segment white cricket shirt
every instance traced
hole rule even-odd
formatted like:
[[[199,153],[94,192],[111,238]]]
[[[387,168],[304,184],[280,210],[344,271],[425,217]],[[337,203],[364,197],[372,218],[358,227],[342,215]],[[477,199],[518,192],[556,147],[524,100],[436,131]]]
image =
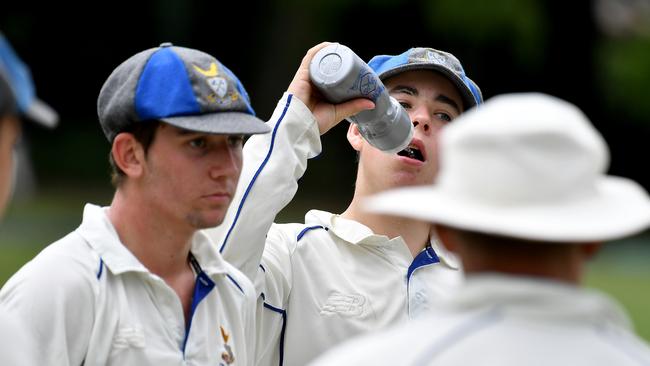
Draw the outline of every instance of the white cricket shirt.
[[[515,366],[528,365],[617,366],[650,365],[650,346],[632,332],[628,318],[618,304],[603,294],[554,281],[501,275],[468,276],[466,283],[457,294],[437,304],[429,316],[373,335],[358,338],[330,351],[313,363],[314,366],[368,365],[437,366],[485,365]]]
[[[0,291],[0,310],[18,321],[31,339],[24,347],[15,347],[16,352],[30,351],[37,358],[36,365],[194,365],[253,365],[255,296],[253,287],[248,279],[221,258],[211,241],[199,231],[193,239],[191,252],[199,266],[190,318],[186,325],[180,300],[174,291],[159,277],[149,272],[120,241],[103,208],[86,204],[82,223],[79,228],[45,249],[16,273]],[[2,333],[5,329],[0,329],[0,340],[10,336]]]
[[[314,116],[298,98],[285,94],[270,121],[272,133],[252,136],[244,147],[244,163],[238,191],[224,224],[209,233],[221,246],[225,258],[252,279],[259,293],[257,350],[260,365],[302,366],[327,349],[356,335],[388,326],[415,317],[448,293],[448,288],[456,286],[462,278],[454,257],[434,244],[423,251],[414,259],[401,237],[393,238],[375,234],[364,225],[326,212],[313,210],[306,215],[304,224],[272,224],[277,213],[293,198],[298,186],[297,181],[305,171],[308,159],[320,153],[320,136]]]

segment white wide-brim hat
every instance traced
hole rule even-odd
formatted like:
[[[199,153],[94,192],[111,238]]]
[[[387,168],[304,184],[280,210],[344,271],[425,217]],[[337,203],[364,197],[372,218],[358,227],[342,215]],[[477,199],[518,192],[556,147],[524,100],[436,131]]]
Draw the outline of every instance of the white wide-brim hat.
[[[531,93],[504,95],[492,98],[483,106],[465,113],[442,131],[440,139],[440,170],[436,183],[432,185],[399,189],[382,193],[367,200],[365,208],[373,212],[413,218],[467,230],[530,240],[577,243],[612,240],[638,233],[650,226],[650,198],[643,188],[633,180],[604,175],[609,163],[609,153],[604,140],[581,111],[572,104],[544,94]]]

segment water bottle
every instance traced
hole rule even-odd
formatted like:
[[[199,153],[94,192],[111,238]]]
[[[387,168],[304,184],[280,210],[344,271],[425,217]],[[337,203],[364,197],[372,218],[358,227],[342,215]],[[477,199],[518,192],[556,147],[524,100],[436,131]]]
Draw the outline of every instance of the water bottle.
[[[351,122],[356,124],[361,135],[373,146],[387,153],[395,153],[401,151],[410,144],[413,134],[413,126],[407,113],[397,101],[389,95],[382,82],[371,68],[349,48],[337,43],[325,47],[316,53],[310,64],[309,72],[312,83],[330,103],[338,103],[361,97],[372,100],[375,104],[375,108],[371,110],[366,110],[346,119]]]

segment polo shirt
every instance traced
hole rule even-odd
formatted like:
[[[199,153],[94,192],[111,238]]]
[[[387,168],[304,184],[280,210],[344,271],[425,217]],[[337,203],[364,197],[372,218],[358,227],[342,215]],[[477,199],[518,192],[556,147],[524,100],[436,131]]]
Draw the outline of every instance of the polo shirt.
[[[402,237],[391,238],[376,234],[363,224],[328,212],[313,210],[307,213],[304,223],[274,224],[275,215],[293,198],[309,158],[319,155],[321,147],[318,128],[311,111],[297,98],[285,93],[269,122],[272,134],[252,136],[244,146],[243,167],[237,192],[223,225],[208,232],[218,244],[226,259],[252,279],[259,295],[258,312],[257,356],[261,365],[303,365],[327,349],[356,335],[381,328],[416,317],[449,292],[463,279],[455,257],[438,246],[434,241],[414,259]]]
[[[175,292],[158,276],[148,271],[122,243],[106,214],[106,209],[89,204],[84,208],[83,221],[79,228],[47,247],[9,279],[0,292],[0,311],[5,312],[18,321],[27,333],[29,341],[22,347],[16,347],[15,351],[29,350],[37,358],[36,365],[244,365],[253,365],[255,329],[254,319],[255,305],[255,292],[249,280],[229,264],[215,251],[212,243],[202,232],[197,232],[192,240],[191,250],[196,274],[196,280],[190,318],[186,321],[180,300]]]
[[[465,284],[455,294],[436,304],[429,315],[407,324],[353,340],[330,351],[310,365],[316,366],[335,365],[403,365],[434,366],[487,365],[519,366],[523,365],[630,366],[650,365],[650,346],[632,332],[629,318],[615,301],[602,293],[551,280],[494,274],[468,276]]]

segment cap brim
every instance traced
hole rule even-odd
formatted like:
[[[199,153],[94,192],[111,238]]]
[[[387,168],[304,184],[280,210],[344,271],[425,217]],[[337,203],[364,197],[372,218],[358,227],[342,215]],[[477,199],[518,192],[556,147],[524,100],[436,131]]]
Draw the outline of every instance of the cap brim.
[[[477,103],[471,91],[459,77],[445,67],[438,65],[427,63],[410,63],[389,70],[378,75],[381,80],[383,81],[393,76],[407,71],[420,70],[431,70],[439,72],[448,78],[454,85],[460,93],[463,100],[465,110],[475,106]]]
[[[267,133],[271,130],[262,120],[249,114],[237,112],[218,112],[199,115],[167,117],[160,120],[171,125],[188,130],[213,134],[240,134],[247,135]]]
[[[57,112],[48,105],[40,100],[34,99],[28,109],[24,112],[24,116],[29,119],[39,124],[49,128],[53,128],[57,125],[59,118]]]
[[[627,179],[608,176],[598,182],[595,196],[587,199],[524,206],[512,205],[488,205],[476,200],[470,201],[455,197],[433,186],[405,188],[383,193],[371,198],[365,202],[365,208],[372,212],[412,218],[477,232],[523,239],[553,242],[570,242],[579,243],[619,239],[642,231],[650,226],[650,199],[645,191],[636,183]]]

